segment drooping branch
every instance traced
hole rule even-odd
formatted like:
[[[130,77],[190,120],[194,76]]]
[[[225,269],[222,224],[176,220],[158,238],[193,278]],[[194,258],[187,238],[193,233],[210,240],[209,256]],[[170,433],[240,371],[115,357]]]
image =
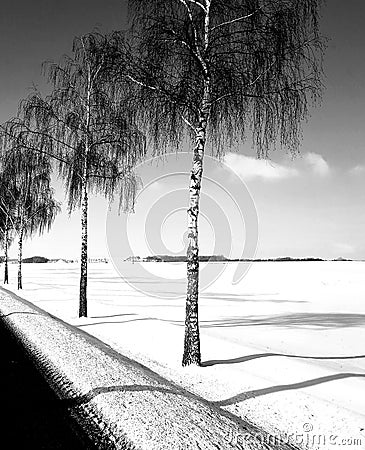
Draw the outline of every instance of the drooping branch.
[[[200,2],[196,4],[187,0],[130,0],[131,24],[131,55],[128,60],[131,77],[131,82],[136,81],[135,96],[141,107],[137,115],[140,124],[145,124],[156,152],[167,147],[178,146],[183,134],[196,128],[204,90],[203,86],[209,72],[210,92],[208,102],[211,108],[208,123],[208,147],[219,155],[229,146],[245,140],[247,135],[251,135],[258,154],[263,156],[280,142],[294,152],[299,145],[301,123],[306,117],[310,104],[320,98],[322,69],[321,64],[323,44],[318,28],[318,12],[321,0],[283,0],[274,2],[270,0],[240,0]],[[200,50],[200,55],[206,64],[203,68],[195,52],[196,48]]]

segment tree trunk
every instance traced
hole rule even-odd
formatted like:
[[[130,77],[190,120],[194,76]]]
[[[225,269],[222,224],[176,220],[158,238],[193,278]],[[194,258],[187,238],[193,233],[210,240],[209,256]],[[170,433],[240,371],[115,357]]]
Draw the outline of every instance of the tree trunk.
[[[81,269],[80,282],[79,305],[79,317],[87,317],[87,271],[88,255],[87,251],[88,239],[88,199],[87,182],[85,179],[83,182],[83,193],[81,209]]]
[[[4,245],[4,260],[5,258],[4,264],[5,262],[4,271],[4,284],[8,284],[9,283],[8,274],[8,251],[9,237],[9,233],[8,224],[6,220],[5,230]]]
[[[79,317],[87,317],[87,276],[88,254],[88,167],[89,159],[88,157],[90,148],[89,146],[90,140],[89,130],[91,115],[91,80],[90,65],[88,67],[86,115],[86,122],[85,124],[86,130],[84,155],[82,179],[82,192],[81,215],[81,266],[80,281],[79,304]]]
[[[206,130],[208,115],[208,107],[203,107],[200,117],[199,126],[197,130],[196,143],[194,150],[193,163],[190,178],[190,193],[188,213],[188,239],[187,262],[187,289],[186,306],[185,327],[184,350],[182,365],[184,366],[192,364],[201,365],[200,342],[198,315],[199,275],[199,257],[198,234],[198,225],[199,205],[201,185],[203,170],[203,161],[206,139]]]
[[[21,227],[19,234],[18,249],[18,290],[22,289],[22,253],[23,235],[23,231]]]

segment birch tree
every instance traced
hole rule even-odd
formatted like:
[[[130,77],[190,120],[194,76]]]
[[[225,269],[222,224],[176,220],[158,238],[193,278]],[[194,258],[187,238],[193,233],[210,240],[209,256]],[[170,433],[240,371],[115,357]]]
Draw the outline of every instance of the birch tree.
[[[36,91],[21,103],[19,117],[7,123],[5,136],[15,136],[19,145],[52,157],[59,174],[64,181],[68,199],[69,212],[81,207],[81,237],[79,317],[87,317],[87,295],[88,229],[89,193],[101,194],[110,199],[117,190],[120,197],[120,205],[124,210],[133,204],[138,183],[133,170],[136,164],[145,156],[145,140],[132,121],[125,98],[124,85],[114,82],[110,69],[113,64],[113,52],[107,51],[107,39],[96,32],[74,39],[72,57],[66,56],[58,63],[45,63],[44,72],[52,86],[51,94],[44,98]]]
[[[267,157],[270,150],[280,145],[295,153],[299,145],[301,134],[301,122],[307,117],[309,104],[319,98],[321,90],[321,64],[323,43],[319,33],[318,16],[321,0],[129,0],[131,68],[126,78],[133,85],[140,105],[138,117],[151,140],[156,154],[172,147],[180,147],[186,135],[192,140],[192,165],[189,190],[190,196],[188,211],[187,289],[183,365],[201,364],[198,317],[199,267],[198,227],[200,191],[202,182],[204,153],[209,149],[216,157],[250,137],[258,157]]]
[[[12,238],[14,226],[13,218],[14,214],[14,208],[15,204],[14,197],[9,190],[9,180],[7,180],[7,175],[2,170],[0,173],[0,194],[1,192],[0,201],[0,240],[2,244],[4,251],[4,275],[3,284],[9,284],[8,261],[8,253],[9,247],[12,241]]]
[[[60,210],[60,205],[54,198],[54,192],[51,186],[51,165],[49,157],[27,149],[20,149],[15,147],[8,150],[2,158],[5,160],[3,174],[4,178],[7,182],[6,188],[7,208],[3,208],[4,202],[2,201],[0,205],[0,210],[11,212],[7,216],[9,222],[11,223],[13,232],[15,232],[18,238],[18,266],[17,285],[18,289],[22,289],[23,285],[22,280],[22,272],[23,246],[24,240],[32,236],[38,232],[41,235],[44,231],[49,230],[57,214]]]
[[[1,166],[0,179],[0,228],[1,240],[4,251],[4,275],[3,284],[9,284],[8,263],[8,253],[9,247],[12,241],[13,232],[14,228],[14,217],[15,201],[14,196],[10,190],[10,185],[8,177],[9,175],[3,169]]]

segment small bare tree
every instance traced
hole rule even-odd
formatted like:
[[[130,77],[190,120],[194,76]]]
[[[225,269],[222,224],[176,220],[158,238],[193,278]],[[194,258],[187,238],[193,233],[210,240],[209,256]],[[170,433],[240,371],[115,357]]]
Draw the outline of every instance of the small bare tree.
[[[113,64],[113,52],[107,51],[108,40],[97,32],[74,39],[73,57],[65,56],[60,63],[48,63],[44,65],[44,70],[52,86],[51,94],[44,99],[36,91],[21,103],[19,114],[20,119],[15,119],[6,124],[4,136],[15,136],[19,145],[50,156],[55,160],[60,176],[64,179],[68,198],[69,212],[73,211],[76,207],[81,207],[81,265],[79,307],[79,317],[87,317],[87,281],[88,209],[89,192],[99,193],[111,199],[115,192],[119,191],[121,208],[126,209],[133,204],[138,183],[133,170],[136,164],[145,156],[145,138],[134,125],[129,114],[128,106],[125,102],[123,85],[114,82],[110,69]]]
[[[156,153],[161,153],[171,146],[180,147],[187,132],[193,143],[193,161],[189,186],[190,198],[188,209],[187,289],[183,365],[201,364],[198,317],[199,264],[198,229],[199,203],[203,169],[203,159],[207,145],[215,155],[222,155],[227,149],[251,136],[259,157],[266,157],[270,149],[278,145],[286,147],[294,153],[298,147],[301,133],[300,124],[307,117],[309,101],[319,98],[321,87],[321,74],[322,42],[318,29],[319,0],[129,0],[131,18],[129,71],[126,77],[133,85],[140,105],[138,117],[151,139]]]

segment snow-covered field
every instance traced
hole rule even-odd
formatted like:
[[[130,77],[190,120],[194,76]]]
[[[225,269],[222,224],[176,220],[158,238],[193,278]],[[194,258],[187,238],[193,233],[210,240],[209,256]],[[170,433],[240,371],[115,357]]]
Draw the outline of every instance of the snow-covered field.
[[[159,288],[163,293],[170,288],[168,280],[154,288],[155,297],[142,293],[153,279],[135,278],[132,287],[118,275],[111,264],[97,263],[89,265],[89,318],[77,319],[79,270],[78,265],[65,263],[45,264],[23,264],[23,290],[19,294],[36,305],[100,339],[122,353],[146,365],[158,373],[274,434],[306,448],[330,449],[335,448],[365,448],[365,310],[365,262],[280,262],[274,263],[254,263],[247,275],[237,286],[230,283],[236,266],[230,263],[218,279],[200,295],[201,338],[203,367],[181,368],[184,326],[184,298],[170,299],[158,294]],[[166,263],[148,263],[151,270],[167,275],[177,270],[176,266]],[[16,292],[16,266],[11,264],[9,289]],[[132,268],[130,263],[126,263],[127,273]],[[232,440],[240,440],[238,436],[232,436]]]

